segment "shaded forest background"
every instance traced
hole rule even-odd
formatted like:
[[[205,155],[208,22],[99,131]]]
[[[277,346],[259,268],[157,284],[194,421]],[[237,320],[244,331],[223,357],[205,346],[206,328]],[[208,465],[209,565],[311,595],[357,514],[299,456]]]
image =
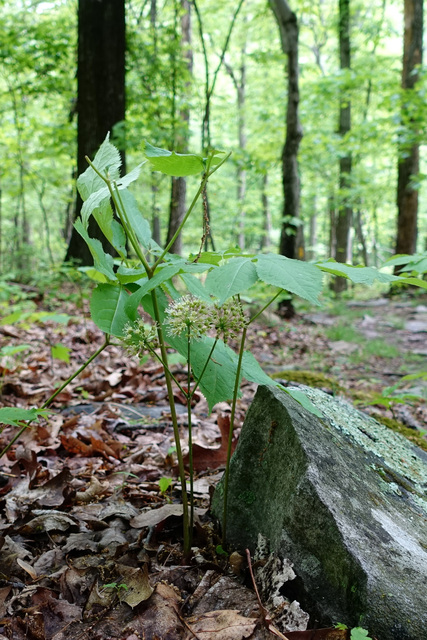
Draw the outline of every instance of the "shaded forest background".
[[[234,4],[221,0],[128,0],[108,2],[126,17],[126,92],[121,97],[102,82],[103,60],[94,61],[106,94],[96,96],[98,109],[108,113],[116,99],[125,106],[125,117],[112,114],[111,136],[131,168],[143,158],[144,141],[180,152],[204,152],[208,146],[232,152],[231,160],[212,180],[209,192],[211,240],[217,251],[238,244],[242,250],[278,249],[284,225],[297,242],[295,258],[320,259],[335,254],[337,224],[343,210],[351,213],[350,243],[343,260],[377,266],[396,251],[398,167],[415,153],[422,158],[418,171],[409,170],[410,192],[416,196],[412,249],[424,250],[427,228],[427,198],[423,181],[426,75],[421,63],[422,45],[410,74],[410,85],[402,85],[404,11],[415,10],[422,37],[422,2],[374,0],[370,3],[329,0],[293,0],[291,8],[299,28],[299,115],[303,132],[298,155],[301,194],[299,211],[283,219],[282,151],[285,139],[288,98],[288,59],[272,8],[265,0],[246,0]],[[0,118],[0,145],[3,160],[0,175],[0,271],[5,277],[26,281],[74,256],[70,243],[77,202],[74,179],[79,171],[77,147],[82,91],[78,84],[78,36],[93,18],[81,12],[94,2],[90,0],[3,1],[0,8]],[[146,170],[134,191],[155,235],[163,242],[170,231],[170,212],[195,185],[190,177],[185,184]],[[201,209],[183,235],[183,252],[197,251],[202,233]],[[348,45],[351,50],[351,64],[343,64],[343,10],[348,12]],[[109,47],[110,64],[117,63],[116,79],[120,72],[119,54]],[[351,121],[346,129],[342,127],[342,113],[351,106]]]

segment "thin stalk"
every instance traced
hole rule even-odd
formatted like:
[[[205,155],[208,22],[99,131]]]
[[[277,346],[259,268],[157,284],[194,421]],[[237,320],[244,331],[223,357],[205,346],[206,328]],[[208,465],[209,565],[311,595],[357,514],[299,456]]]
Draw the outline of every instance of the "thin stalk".
[[[69,384],[110,344],[110,340],[109,335],[106,335],[105,341],[103,345],[75,372],[58,388],[40,408],[41,409],[46,409],[53,401],[60,392]],[[0,460],[19,438],[22,434],[30,425],[32,421],[24,423],[16,435],[12,439],[0,453]]]
[[[207,359],[201,373],[196,382],[195,386],[190,394],[192,399],[199,385],[208,365],[214,350],[218,341],[218,337],[216,337]]]
[[[192,535],[194,521],[194,478],[193,455],[192,430],[192,423],[191,404],[192,396],[190,392],[191,378],[191,334],[190,327],[188,324],[187,329],[187,392],[186,396],[187,402],[188,436],[189,456],[190,491],[190,530]]]
[[[147,346],[148,350],[160,363],[163,367],[165,369],[167,368],[169,374],[179,389],[183,394],[185,396],[187,395],[184,388],[182,386],[176,378],[168,366],[157,353],[153,348],[148,345]]]
[[[283,291],[283,289],[280,289],[261,310],[257,313],[248,321],[248,325],[255,321],[274,301]]]
[[[205,187],[210,176],[219,169],[230,156],[231,151],[211,171],[210,166],[214,156],[209,156],[208,161],[207,168],[200,185],[181,223],[172,238],[167,245],[160,256],[155,262],[152,268],[153,272],[162,261],[164,257],[172,246],[182,229],[185,225],[189,216],[193,210],[202,192]]]
[[[238,362],[236,373],[235,383],[233,393],[232,407],[230,419],[230,425],[227,452],[226,467],[224,477],[224,499],[223,512],[222,535],[223,544],[226,540],[227,515],[228,493],[229,476],[232,444],[234,426],[234,422],[238,395],[240,384],[240,377],[242,365],[242,362],[247,331],[247,326],[245,326],[243,330],[240,344]]]
[[[162,359],[166,365],[164,368],[166,385],[167,389],[175,442],[182,493],[183,513],[183,534],[184,538],[183,545],[185,554],[189,553],[191,546],[191,536],[192,532],[189,527],[188,498],[184,465],[178,424],[175,404],[173,396],[172,379],[169,372],[167,353],[161,323],[160,312],[157,297],[154,288],[151,292],[154,313],[157,326],[157,331]]]

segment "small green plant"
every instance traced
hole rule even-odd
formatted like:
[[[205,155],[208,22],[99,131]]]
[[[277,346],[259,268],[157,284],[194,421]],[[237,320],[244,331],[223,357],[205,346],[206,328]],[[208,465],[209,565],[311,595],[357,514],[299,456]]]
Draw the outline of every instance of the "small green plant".
[[[251,353],[244,349],[248,328],[280,296],[292,294],[318,306],[323,284],[323,273],[346,277],[356,283],[370,286],[374,282],[400,282],[403,278],[382,273],[376,269],[353,267],[330,260],[313,264],[287,258],[273,253],[252,255],[233,248],[218,252],[202,251],[209,230],[206,191],[207,182],[229,157],[214,149],[204,157],[194,154],[179,154],[145,144],[145,162],[124,176],[120,176],[121,156],[107,137],[87,169],[79,178],[77,184],[83,203],[81,215],[74,225],[93,255],[94,265],[87,273],[98,283],[91,296],[90,308],[92,319],[105,334],[105,342],[41,407],[26,414],[17,409],[12,417],[0,409],[0,421],[21,427],[17,434],[0,455],[4,454],[34,419],[44,412],[59,392],[85,368],[110,344],[110,335],[120,340],[127,349],[139,356],[148,353],[162,363],[170,406],[183,507],[184,552],[188,554],[191,548],[194,518],[193,461],[191,404],[197,389],[204,393],[211,411],[216,403],[231,399],[231,413],[223,496],[224,500],[222,524],[224,541],[226,536],[228,487],[232,440],[237,405],[242,377],[254,383],[282,386],[265,374]],[[159,171],[168,176],[182,177],[201,174],[200,184],[180,225],[168,244],[162,248],[153,240],[149,224],[140,211],[135,199],[128,188],[138,177],[145,163],[151,171]],[[187,259],[168,253],[200,200],[204,214],[199,253]],[[187,402],[189,458],[189,491],[173,391],[174,384],[179,388]],[[105,252],[100,241],[89,236],[89,221],[92,216],[117,253],[117,260]],[[266,293],[263,305],[250,313],[244,300],[252,288],[261,285]],[[170,368],[172,350],[187,364],[186,384],[178,381]],[[301,390],[283,389],[315,414],[321,415]],[[151,319],[144,323],[139,310]],[[230,346],[231,337],[237,346],[236,352]]]
[[[373,640],[368,634],[370,633],[366,629],[359,627],[353,627],[350,632],[350,640]],[[348,629],[347,625],[341,623],[335,625],[336,629],[344,630]]]
[[[163,477],[159,479],[159,488],[162,495],[165,496],[168,490],[172,485],[173,483],[173,479],[168,477]]]
[[[328,339],[332,341],[340,341],[353,342],[360,343],[363,339],[361,335],[357,330],[350,326],[340,323],[333,327],[326,329],[325,333]]]

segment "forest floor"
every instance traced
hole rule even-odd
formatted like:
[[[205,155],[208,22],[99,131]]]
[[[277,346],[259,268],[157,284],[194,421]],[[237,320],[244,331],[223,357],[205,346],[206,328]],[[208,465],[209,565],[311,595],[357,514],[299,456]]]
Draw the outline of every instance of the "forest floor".
[[[28,429],[2,460],[0,468],[0,640],[82,640],[178,638],[222,639],[274,637],[261,613],[244,568],[245,560],[237,555],[229,564],[209,515],[210,494],[224,471],[225,451],[221,432],[227,432],[230,405],[223,401],[209,416],[205,399],[198,394],[193,410],[195,454],[197,518],[192,558],[182,559],[180,495],[173,449],[173,435],[161,367],[150,359],[141,364],[117,346],[110,346],[56,398],[47,419]],[[305,309],[289,322],[267,313],[249,332],[247,346],[268,374],[284,384],[308,384],[345,397],[427,449],[427,382],[416,377],[387,392],[406,375],[426,370],[427,298],[416,297],[340,302],[323,311]],[[27,300],[15,301],[14,314],[0,323],[1,406],[38,407],[103,343],[103,336],[88,317],[87,302],[64,292],[39,297],[34,291],[30,310],[24,313]],[[238,410],[236,437],[256,389],[254,384],[245,383]],[[183,398],[176,394],[181,432],[185,444],[187,416]],[[5,426],[0,436],[1,450],[11,440],[17,429]],[[346,631],[338,629],[328,635],[310,635],[312,639],[329,637],[339,640],[349,637]],[[175,375],[186,380],[182,362],[173,364]],[[285,632],[289,640],[303,640],[307,635]],[[159,479],[170,478],[172,483],[162,493]],[[45,316],[45,311],[63,316]]]

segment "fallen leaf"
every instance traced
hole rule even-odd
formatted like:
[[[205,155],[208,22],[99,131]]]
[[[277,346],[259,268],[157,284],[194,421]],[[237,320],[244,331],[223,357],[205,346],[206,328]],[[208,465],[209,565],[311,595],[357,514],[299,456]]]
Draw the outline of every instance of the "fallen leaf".
[[[227,457],[228,443],[230,424],[230,417],[228,414],[218,415],[217,423],[221,433],[221,443],[220,447],[214,448],[209,448],[203,447],[197,444],[193,444],[193,466],[196,472],[213,469],[226,464]],[[237,441],[233,439],[232,448],[232,453],[233,453],[237,443]],[[188,464],[188,454],[185,458],[185,464]]]
[[[128,566],[117,564],[117,570],[120,575],[120,583],[126,584],[126,590],[120,596],[121,601],[125,602],[132,608],[151,597],[154,590],[149,583],[148,574],[148,568],[145,563],[143,569],[130,567]]]
[[[183,516],[183,504],[166,504],[159,508],[148,511],[137,516],[130,520],[130,525],[135,528],[150,527],[155,526],[172,516]],[[195,508],[195,514],[199,516],[205,515],[206,509]]]
[[[241,616],[239,610],[218,610],[189,618],[184,621],[191,631],[184,636],[184,640],[192,640],[195,634],[199,640],[242,640],[249,637],[253,632],[258,620]]]
[[[17,558],[16,562],[22,569],[28,573],[33,580],[36,580],[38,576],[37,572],[36,572],[30,564],[23,560],[19,558]]]

